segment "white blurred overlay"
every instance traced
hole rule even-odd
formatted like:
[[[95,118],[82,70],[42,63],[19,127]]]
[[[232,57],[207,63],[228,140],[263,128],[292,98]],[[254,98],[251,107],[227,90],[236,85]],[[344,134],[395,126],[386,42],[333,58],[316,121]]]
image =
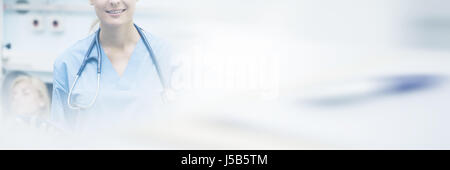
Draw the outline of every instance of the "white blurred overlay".
[[[2,128],[0,148],[103,149],[449,149],[450,138],[448,131],[450,87],[448,77],[450,73],[450,46],[448,40],[440,37],[449,34],[450,3],[443,5],[437,0],[272,0],[154,0],[137,3],[143,9],[149,9],[150,14],[137,13],[136,21],[173,44],[174,68],[170,85],[177,93],[175,101],[160,108],[154,113],[97,129],[85,130],[81,132],[48,132],[33,128]],[[8,50],[3,55],[24,52]],[[15,39],[9,34],[6,39]],[[37,59],[25,58],[30,62]],[[3,26],[10,21],[5,19]],[[13,15],[9,12],[4,17]]]

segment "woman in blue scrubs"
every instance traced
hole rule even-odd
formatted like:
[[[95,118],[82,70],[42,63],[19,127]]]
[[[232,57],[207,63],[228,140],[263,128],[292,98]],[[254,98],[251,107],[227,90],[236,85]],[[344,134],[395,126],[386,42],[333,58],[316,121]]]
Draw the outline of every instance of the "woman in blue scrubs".
[[[71,101],[74,105],[88,105],[96,97],[95,103],[91,107],[84,109],[74,109],[68,106],[68,94],[87,51],[95,37],[95,33],[78,42],[68,49],[54,61],[54,75],[51,114],[52,121],[65,127],[76,128],[83,125],[87,122],[94,124],[105,120],[120,120],[126,117],[131,117],[136,114],[152,112],[162,102],[161,95],[163,88],[158,75],[143,40],[134,24],[133,17],[137,0],[90,0],[91,5],[95,7],[96,14],[100,21],[100,27],[99,40],[101,57],[101,74],[99,91],[96,98],[97,82],[97,49],[93,48],[87,63],[72,92]],[[154,56],[160,66],[160,71],[165,80],[170,80],[169,51],[161,42],[147,32],[145,35],[153,51]]]

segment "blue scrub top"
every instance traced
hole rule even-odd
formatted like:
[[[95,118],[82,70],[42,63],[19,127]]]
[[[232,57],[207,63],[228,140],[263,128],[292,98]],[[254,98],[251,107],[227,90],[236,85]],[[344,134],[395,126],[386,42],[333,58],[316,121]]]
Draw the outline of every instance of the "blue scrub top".
[[[95,103],[91,108],[84,110],[73,110],[68,107],[67,102],[67,96],[89,46],[95,37],[95,33],[79,41],[67,50],[60,56],[54,62],[52,103],[51,108],[51,121],[61,127],[73,129],[91,123],[95,124],[107,120],[121,120],[126,117],[130,118],[136,116],[136,114],[152,114],[162,104],[161,93],[163,89],[154,65],[145,46],[142,38],[138,42],[130,58],[127,66],[122,76],[118,75],[107,56],[101,47],[102,59],[102,65],[99,94]],[[72,93],[71,102],[85,106],[91,102],[95,95],[97,84],[97,51],[94,47],[89,60]],[[166,81],[170,81],[171,61],[170,50],[166,43],[154,37],[149,33],[145,33],[155,55],[155,57],[160,66],[160,70]]]

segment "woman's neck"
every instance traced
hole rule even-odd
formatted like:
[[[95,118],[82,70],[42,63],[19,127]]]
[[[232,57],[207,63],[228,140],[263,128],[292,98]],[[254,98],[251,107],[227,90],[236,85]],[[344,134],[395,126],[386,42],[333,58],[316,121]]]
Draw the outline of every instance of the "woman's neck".
[[[133,23],[131,22],[130,24],[126,24],[119,26],[111,26],[104,24],[100,23],[101,30],[100,35],[100,42],[104,47],[122,49],[131,44],[135,44],[139,39],[139,35]]]

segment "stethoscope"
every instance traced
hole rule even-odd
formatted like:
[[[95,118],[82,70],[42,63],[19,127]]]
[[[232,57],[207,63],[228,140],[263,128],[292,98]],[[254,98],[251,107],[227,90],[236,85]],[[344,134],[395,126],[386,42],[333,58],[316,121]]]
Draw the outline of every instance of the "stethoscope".
[[[100,81],[102,66],[102,58],[99,41],[100,29],[98,29],[95,36],[88,49],[85,56],[72,85],[69,91],[67,102],[69,108],[74,109],[87,109],[92,107],[96,100],[98,96],[98,94],[100,87]],[[97,85],[95,95],[93,99],[88,105],[84,106],[76,104],[72,104],[71,102],[71,98],[73,90],[76,84],[84,69],[88,62],[88,59],[94,47],[95,46],[96,46],[97,52]],[[157,61],[156,60],[155,55],[146,37],[143,33],[141,28],[134,24],[140,36],[143,41],[146,48],[149,54],[151,59],[155,66],[156,71],[158,75],[163,88],[163,92],[162,95],[164,101],[165,90],[166,92],[167,87],[164,80],[162,75],[161,74],[159,65]]]

